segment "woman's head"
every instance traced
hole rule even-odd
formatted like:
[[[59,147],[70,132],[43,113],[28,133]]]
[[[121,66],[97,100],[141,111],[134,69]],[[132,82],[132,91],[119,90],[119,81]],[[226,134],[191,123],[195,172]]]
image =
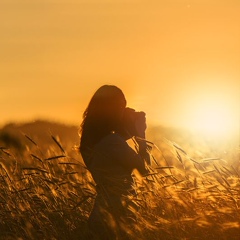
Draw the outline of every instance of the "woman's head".
[[[119,116],[119,115],[126,106],[126,101],[125,97],[123,93],[118,87],[111,85],[103,85],[97,90],[91,99],[87,108],[84,113],[83,118],[90,118],[94,117],[97,120],[110,120],[114,119]]]
[[[81,145],[83,140],[87,139],[93,144],[97,142],[102,137],[107,134],[111,131],[117,130],[119,126],[123,112],[126,106],[126,100],[124,95],[122,91],[118,87],[111,85],[103,85],[95,92],[90,101],[88,106],[85,111],[83,115],[83,120],[81,126],[82,137],[81,138]]]

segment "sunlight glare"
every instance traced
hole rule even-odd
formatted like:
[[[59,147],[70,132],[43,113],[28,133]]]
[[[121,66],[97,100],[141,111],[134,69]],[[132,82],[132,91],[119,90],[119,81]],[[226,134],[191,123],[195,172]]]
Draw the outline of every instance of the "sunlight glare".
[[[231,108],[227,103],[218,99],[218,101],[209,100],[207,101],[202,101],[197,105],[195,107],[192,118],[192,127],[196,130],[200,131],[202,134],[212,136],[225,136],[234,133],[239,126],[236,125],[238,125],[236,120],[237,118],[236,109]]]

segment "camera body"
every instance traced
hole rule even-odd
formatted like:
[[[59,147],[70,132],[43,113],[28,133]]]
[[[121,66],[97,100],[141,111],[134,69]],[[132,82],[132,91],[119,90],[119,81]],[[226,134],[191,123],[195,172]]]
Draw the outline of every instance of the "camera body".
[[[123,115],[122,124],[123,129],[124,133],[128,138],[130,138],[134,136],[138,136],[139,133],[137,132],[136,127],[136,121],[139,119],[144,119],[145,117],[145,113],[143,112],[138,112],[131,108],[125,108]]]

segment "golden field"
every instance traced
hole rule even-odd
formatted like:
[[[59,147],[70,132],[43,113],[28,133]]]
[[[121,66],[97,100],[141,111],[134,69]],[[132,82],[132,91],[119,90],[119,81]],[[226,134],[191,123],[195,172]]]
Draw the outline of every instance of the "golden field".
[[[159,127],[148,129],[148,137],[152,163],[149,175],[142,178],[138,173],[134,172],[136,195],[128,199],[128,207],[137,215],[137,221],[134,229],[125,228],[134,239],[172,239],[176,240],[215,239],[222,239],[240,240],[240,165],[238,140],[223,140],[211,141],[185,132]],[[76,148],[78,141],[77,128],[39,121],[34,124],[17,125],[11,124],[4,127],[0,133],[0,239],[88,239],[87,220],[95,198],[95,184],[83,163],[81,157]]]

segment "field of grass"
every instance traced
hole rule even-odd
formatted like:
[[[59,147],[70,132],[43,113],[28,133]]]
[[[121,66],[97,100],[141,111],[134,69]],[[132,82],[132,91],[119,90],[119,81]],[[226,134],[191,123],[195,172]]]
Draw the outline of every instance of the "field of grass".
[[[192,240],[197,239],[240,240],[240,172],[239,149],[229,146],[229,151],[217,152],[207,144],[199,146],[191,146],[186,142],[177,141],[177,145],[163,137],[152,137],[154,144],[150,141],[152,164],[149,175],[142,178],[136,173],[134,173],[137,194],[129,199],[129,206],[138,206],[130,209],[137,217],[136,226],[129,233],[133,239],[146,239],[151,240],[155,239]],[[96,195],[94,182],[84,165],[78,152],[65,144],[54,135],[49,134],[48,138],[49,142],[47,146],[42,142],[38,142],[33,136],[24,135],[26,149],[19,151],[10,147],[0,146],[0,239],[88,239],[89,230],[86,223]]]

